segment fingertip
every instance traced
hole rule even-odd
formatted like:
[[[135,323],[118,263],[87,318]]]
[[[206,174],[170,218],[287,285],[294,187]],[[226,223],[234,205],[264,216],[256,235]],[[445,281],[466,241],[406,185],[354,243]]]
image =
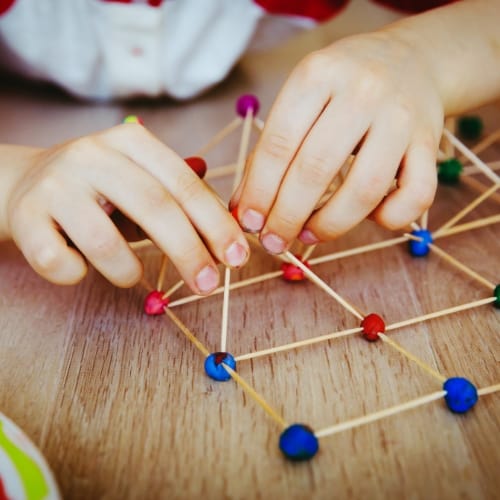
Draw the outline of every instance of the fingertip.
[[[231,267],[238,268],[244,265],[248,261],[249,255],[249,248],[247,243],[243,244],[239,241],[235,241],[226,249],[224,253],[225,263]]]
[[[219,271],[215,266],[211,265],[207,265],[201,269],[196,276],[194,282],[194,286],[191,287],[194,292],[202,295],[206,295],[210,293],[218,286],[219,282]]]

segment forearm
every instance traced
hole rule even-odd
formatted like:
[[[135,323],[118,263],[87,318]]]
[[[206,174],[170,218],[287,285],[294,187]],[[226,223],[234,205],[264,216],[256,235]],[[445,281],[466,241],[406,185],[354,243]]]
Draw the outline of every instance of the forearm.
[[[10,238],[7,219],[7,207],[9,196],[18,180],[24,175],[33,156],[39,149],[25,146],[7,145],[0,145],[0,241]]]
[[[416,57],[421,57],[434,77],[439,92],[441,96],[446,115],[454,115],[473,108],[500,97],[500,0],[465,0],[419,15],[404,19],[388,26],[383,30],[398,37],[414,49]]]

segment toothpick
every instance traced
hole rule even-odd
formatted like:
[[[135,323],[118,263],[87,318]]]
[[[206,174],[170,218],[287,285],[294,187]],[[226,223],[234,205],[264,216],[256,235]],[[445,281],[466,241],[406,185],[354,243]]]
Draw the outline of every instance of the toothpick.
[[[230,288],[231,291],[237,289],[262,282],[271,279],[281,276],[284,273],[280,270],[267,273],[254,277],[239,281],[240,282],[231,283]],[[193,295],[176,300],[169,304],[169,308],[175,307],[192,302],[200,300],[207,297],[207,296]],[[208,296],[212,296],[222,293],[224,290],[224,285],[216,289],[210,294]]]
[[[433,239],[435,240],[442,237],[446,237],[455,234],[479,228],[500,222],[500,214],[488,217],[455,226],[444,231],[439,234],[433,234]]]
[[[291,262],[302,270],[308,279],[309,279],[317,285],[333,298],[345,308],[359,319],[363,321],[364,316],[352,305],[335,292],[333,289],[322,280],[301,261],[297,258],[290,252],[285,252],[285,255]]]
[[[386,343],[401,353],[406,357],[416,363],[422,369],[442,383],[446,382],[446,377],[443,376],[438,372],[428,365],[423,361],[412,354],[387,336],[383,333],[378,333],[379,337]]]
[[[359,254],[366,253],[377,250],[396,245],[400,243],[404,242],[408,240],[408,236],[403,236],[395,238],[375,243],[366,245],[351,249],[337,252],[319,257],[314,258],[309,261],[309,265],[315,265],[351,256]]]
[[[470,176],[475,175],[482,172],[475,165],[471,164],[464,166],[462,171],[461,174],[461,179],[465,176]],[[500,169],[500,161],[493,161],[495,162],[490,162],[486,163],[489,169],[493,170],[491,171],[496,171]]]
[[[302,261],[307,261],[314,251],[316,249],[317,245],[315,244],[313,245],[309,245],[303,253],[302,256]]]
[[[457,214],[439,228],[433,233],[433,236],[436,236],[440,234],[445,230],[453,226],[453,225],[464,217],[481,203],[485,200],[494,192],[500,187],[500,182],[493,185],[487,190],[465,207]]]
[[[205,357],[209,356],[211,354],[208,350],[196,337],[178,317],[171,311],[169,307],[164,308],[165,313],[177,326],[181,331]]]
[[[485,150],[490,146],[496,142],[500,140],[500,128],[482,140],[469,150],[474,154],[478,155]],[[462,162],[467,157],[464,155],[462,155],[457,159]]]
[[[162,298],[164,298],[164,299],[169,297],[184,285],[184,280],[181,280],[178,282],[165,292]]]
[[[460,182],[478,192],[483,193],[489,189],[489,187],[481,182],[475,178],[471,176],[466,176],[462,175],[460,178]],[[492,193],[489,199],[496,202],[496,203],[500,203],[500,195],[497,193]]]
[[[485,175],[491,180],[496,183],[500,183],[500,177],[495,173],[479,158],[473,153],[460,141],[449,131],[445,128],[443,131],[443,133],[454,146],[468,159]]]
[[[242,355],[235,357],[236,361],[243,361],[277,353],[311,345],[329,340],[338,338],[362,332],[363,328],[358,327],[338,332],[327,334],[308,339],[287,344]]]
[[[193,156],[202,156],[208,152],[212,149],[234,131],[241,125],[242,121],[241,117],[238,116],[231,122],[212,137],[209,142],[196,152]]]
[[[157,281],[156,290],[158,291],[162,290],[165,274],[167,267],[168,261],[167,257],[164,253],[162,256],[161,264]]]
[[[422,215],[420,221],[420,225],[422,228],[423,229],[427,229],[428,225],[428,220],[429,210],[426,210]]]
[[[221,352],[226,352],[226,348],[228,327],[229,305],[230,276],[231,271],[229,267],[226,267],[225,270],[224,288],[223,297],[222,320],[221,335]]]
[[[252,125],[254,119],[253,110],[249,108],[244,119],[240,145],[234,178],[233,183],[233,187],[232,191],[234,192],[240,183],[242,178],[245,166],[246,159],[247,157]]]
[[[206,180],[222,177],[233,174],[236,169],[236,164],[235,163],[231,164],[218,167],[208,169],[204,178]]]
[[[409,410],[442,398],[446,395],[446,391],[442,390],[392,407],[357,418],[325,428],[315,433],[316,437],[320,438],[338,433],[350,429],[364,425],[381,419],[390,416]]]
[[[394,330],[395,329],[404,327],[421,322],[432,319],[458,312],[477,307],[494,302],[496,299],[494,296],[482,299],[461,305],[448,308],[431,313],[419,316],[406,320],[391,324],[386,327],[386,331]]]
[[[428,244],[430,249],[441,257],[446,261],[455,267],[485,286],[492,291],[495,289],[496,285],[492,283],[462,263],[440,248],[433,244]]]
[[[154,290],[154,287],[147,281],[145,277],[142,277],[140,283],[148,292],[150,292]]]
[[[500,391],[500,384],[496,384],[491,386],[476,390],[479,396],[483,396],[489,394],[499,391]]]
[[[289,427],[284,419],[265,401],[263,397],[254,390],[239,374],[226,364],[222,363],[223,366],[237,384],[241,386],[245,392],[251,396],[266,412],[270,416],[283,428]]]
[[[448,139],[444,133],[443,134],[441,144],[443,148],[445,154],[447,158],[452,158],[455,156],[455,152],[453,143]],[[456,127],[456,121],[454,117],[447,117],[445,120],[444,127],[454,134]]]
[[[144,239],[139,241],[129,242],[129,247],[134,250],[136,250],[147,247],[152,246],[153,246],[153,242],[152,241],[148,239]]]

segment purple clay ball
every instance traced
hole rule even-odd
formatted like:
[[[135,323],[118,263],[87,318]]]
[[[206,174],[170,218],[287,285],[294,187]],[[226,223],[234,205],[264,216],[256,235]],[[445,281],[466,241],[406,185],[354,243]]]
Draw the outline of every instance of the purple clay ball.
[[[236,103],[236,110],[237,114],[243,118],[246,116],[249,110],[252,110],[254,116],[256,116],[259,110],[260,106],[259,100],[255,95],[251,94],[245,94],[240,96]]]

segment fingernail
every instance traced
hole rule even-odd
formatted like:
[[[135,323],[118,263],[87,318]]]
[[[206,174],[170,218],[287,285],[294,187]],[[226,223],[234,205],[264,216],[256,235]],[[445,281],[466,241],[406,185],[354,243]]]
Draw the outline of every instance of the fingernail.
[[[283,239],[276,235],[271,233],[267,233],[261,240],[262,244],[267,251],[273,254],[278,254],[282,253],[285,249],[286,245]]]
[[[248,254],[248,250],[244,246],[237,242],[233,242],[225,251],[225,258],[228,264],[233,267],[238,267],[242,265],[246,261]]]
[[[197,286],[201,293],[206,293],[212,291],[218,284],[219,279],[218,273],[214,268],[210,266],[205,266],[198,274],[195,280]]]
[[[309,230],[305,229],[299,234],[299,238],[303,243],[311,245],[311,244],[315,244],[319,242],[319,239]]]
[[[257,232],[261,230],[264,224],[264,216],[260,213],[252,209],[248,209],[243,215],[241,221],[242,224],[245,229],[252,232]]]

